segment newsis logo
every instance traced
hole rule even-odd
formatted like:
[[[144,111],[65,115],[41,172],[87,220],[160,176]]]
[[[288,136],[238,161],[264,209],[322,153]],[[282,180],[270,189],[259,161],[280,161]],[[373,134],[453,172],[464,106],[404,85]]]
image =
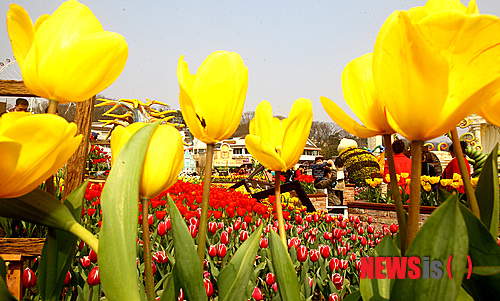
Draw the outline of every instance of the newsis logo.
[[[430,257],[424,257],[422,258],[414,256],[406,257],[362,257],[361,262],[360,279],[404,279],[407,277],[411,279],[418,279],[420,278],[427,279],[431,278],[436,279],[441,279],[445,272],[450,279],[452,279],[451,265],[452,261],[452,255],[450,255],[446,263],[444,263],[440,260],[430,260]],[[467,279],[469,279],[472,271],[472,263],[470,257],[467,255],[468,263],[468,272]],[[386,273],[384,275],[384,269]]]

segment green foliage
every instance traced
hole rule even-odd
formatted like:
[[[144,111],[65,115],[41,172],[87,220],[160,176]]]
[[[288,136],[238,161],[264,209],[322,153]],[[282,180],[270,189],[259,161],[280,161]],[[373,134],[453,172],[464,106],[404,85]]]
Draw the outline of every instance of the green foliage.
[[[273,268],[276,274],[276,281],[278,285],[278,290],[282,301],[291,301],[300,300],[300,290],[295,269],[293,264],[283,243],[278,235],[273,231],[271,231],[269,245],[271,249],[272,257],[272,262]]]
[[[103,220],[99,244],[99,254],[100,278],[108,300],[141,300],[138,290],[139,284],[137,275],[136,256],[137,223],[138,209],[139,187],[143,163],[149,141],[153,132],[157,127],[159,123],[154,123],[143,127],[130,138],[121,150],[115,161],[102,193],[101,202],[103,213]]]

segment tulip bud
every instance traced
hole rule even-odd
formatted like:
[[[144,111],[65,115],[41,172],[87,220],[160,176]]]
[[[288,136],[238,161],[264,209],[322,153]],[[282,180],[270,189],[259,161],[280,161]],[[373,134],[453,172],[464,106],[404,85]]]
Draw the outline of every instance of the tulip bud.
[[[215,257],[217,254],[217,250],[215,246],[214,245],[210,245],[208,250],[208,254],[212,257]]]
[[[300,245],[297,250],[297,258],[299,261],[300,262],[304,262],[306,261],[308,256],[307,247],[303,245]]]
[[[309,284],[312,289],[313,283],[313,278],[309,277],[308,278]]]
[[[28,266],[23,272],[22,281],[23,287],[28,288],[29,288],[33,287],[36,283],[37,278],[33,270],[31,270]]]
[[[206,291],[208,297],[211,297],[213,294],[213,286],[210,280],[206,278],[204,278],[204,284]]]
[[[220,259],[222,259],[226,256],[227,250],[226,246],[223,244],[219,244],[217,248],[217,254]]]
[[[100,282],[99,271],[97,266],[93,268],[92,268],[88,276],[87,281],[90,286],[94,286],[99,284]]]
[[[248,239],[248,232],[244,230],[240,233],[239,239],[240,237],[240,241],[244,242],[245,241]]]
[[[310,258],[312,262],[315,262],[319,260],[319,256],[320,256],[319,250],[310,250]]]
[[[216,233],[218,228],[217,229],[217,224],[214,222],[209,222],[208,225],[208,232],[212,234],[215,234]]]
[[[260,239],[260,243],[259,244],[260,248],[267,248],[268,246],[268,239],[264,237]]]
[[[154,258],[156,262],[163,264],[167,263],[168,261],[168,257],[165,251],[158,251],[154,254],[153,258]]]
[[[166,234],[167,229],[166,228],[166,222],[165,222],[161,221],[163,222],[158,223],[157,230],[157,234],[162,237]]]
[[[259,288],[258,287],[254,287],[254,289],[252,295],[253,298],[258,301],[263,300],[263,296]]]
[[[361,241],[361,245],[364,246],[366,246],[367,242],[367,239],[364,237],[362,237]]]
[[[370,215],[367,219],[367,221],[370,225],[372,223],[373,219]]]
[[[337,258],[334,258],[330,259],[329,263],[329,267],[332,272],[334,271],[338,271],[339,267],[339,260]]]
[[[356,260],[355,265],[356,270],[359,271],[361,270],[361,262],[360,260]]]
[[[222,221],[218,223],[218,229],[223,229],[224,228],[224,224]]]
[[[233,226],[234,231],[235,230],[239,230],[241,226],[241,218],[238,217],[238,218],[235,222]]]
[[[151,213],[149,216],[148,214],[148,223],[150,227],[154,224],[154,217]]]
[[[262,225],[262,220],[263,219],[259,218],[256,223],[256,226],[259,227],[260,227],[261,223]]]
[[[266,276],[266,284],[270,286],[274,284],[275,282],[275,275],[272,273],[267,273]]]
[[[179,294],[178,301],[183,301],[184,294],[182,289],[181,287]]]
[[[398,231],[398,225],[397,225],[393,223],[390,225],[390,232],[395,233]]]
[[[198,227],[197,229],[196,225],[190,225],[188,228],[190,233],[193,238],[195,238],[196,237],[198,232]]]
[[[95,253],[95,251],[91,249],[88,258],[89,256],[89,258],[92,263],[96,263],[97,261],[97,253]]]
[[[329,301],[340,301],[340,298],[338,294],[336,293],[331,293],[329,296]]]
[[[277,282],[274,282],[273,286],[272,287],[275,292],[277,292]]]
[[[337,220],[340,221],[344,220],[343,219],[343,215],[341,214],[340,214],[337,216]]]
[[[330,247],[326,245],[320,245],[319,248],[320,253],[323,258],[328,258],[330,255]]]
[[[72,272],[68,271],[64,281],[63,285],[66,286],[69,284],[70,284],[72,277],[71,273]]]
[[[332,274],[331,279],[335,286],[338,290],[341,290],[343,285],[343,277],[338,273],[334,273],[336,274]]]
[[[223,245],[227,245],[229,241],[229,236],[228,232],[225,232],[225,231],[221,233],[220,243],[225,244]]]

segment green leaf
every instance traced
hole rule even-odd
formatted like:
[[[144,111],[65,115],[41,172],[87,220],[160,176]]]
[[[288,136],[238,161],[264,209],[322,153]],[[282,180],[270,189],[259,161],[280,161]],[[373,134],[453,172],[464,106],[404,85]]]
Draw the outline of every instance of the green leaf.
[[[373,279],[365,278],[360,280],[360,293],[364,300],[390,300],[391,290],[392,286],[395,280],[386,278],[384,279]],[[390,235],[386,235],[372,252],[371,256],[376,257],[401,257],[400,253]],[[387,276],[387,268],[385,268],[385,273]]]
[[[474,299],[465,291],[463,287],[460,287],[459,293],[457,297],[456,301],[473,301]]]
[[[472,273],[474,274],[484,276],[491,276],[500,273],[500,266],[475,266],[474,268],[473,266]]]
[[[6,275],[7,273],[5,263],[2,258],[1,256],[0,258],[0,300],[11,301],[17,301],[18,299],[13,296],[10,292],[7,287],[6,280]]]
[[[498,237],[499,217],[499,187],[497,159],[498,155],[498,144],[497,144],[486,160],[480,175],[480,177],[475,191],[479,207],[481,220],[489,230],[493,237]]]
[[[101,195],[102,221],[102,227],[100,232],[98,261],[101,282],[107,298],[111,300],[141,300],[138,289],[139,285],[137,274],[136,259],[137,254],[136,249],[139,189],[143,163],[149,141],[159,123],[152,123],[138,130],[127,142],[122,148],[115,161]]]
[[[249,282],[250,277],[253,272],[253,266],[259,246],[263,225],[261,225],[238,249],[229,263],[220,273],[218,277],[219,300],[247,300],[250,296],[246,294],[246,290],[240,289],[243,287]]]
[[[361,294],[359,290],[354,292],[353,292],[347,296],[347,297],[342,300],[344,301],[353,301],[364,300],[362,299],[361,298]]]
[[[58,199],[44,191],[38,188],[27,194],[16,198],[6,199],[0,199],[0,216],[18,219],[35,223],[37,224],[68,231],[72,225],[76,223],[76,221],[71,213],[65,205]]]
[[[61,289],[68,271],[73,262],[76,246],[77,237],[71,233],[57,229],[49,228],[49,233],[47,237],[43,248],[38,273],[39,289],[42,300],[59,300]],[[81,210],[87,185],[86,181],[69,194],[67,198],[63,204],[67,207],[77,221],[81,219]]]
[[[172,300],[176,301],[178,297],[180,292],[180,288],[179,288],[177,283],[176,282],[176,273],[175,264],[172,270],[167,279],[165,287],[161,296],[160,301],[168,301]]]
[[[458,296],[464,273],[466,271],[467,253],[469,243],[466,225],[459,208],[459,204],[456,195],[453,195],[434,211],[424,224],[408,249],[406,256],[415,256],[420,258],[420,278],[416,279],[410,279],[407,275],[407,279],[396,279],[391,294],[391,300],[395,299],[400,300],[455,300]],[[425,268],[426,264],[424,264],[425,257],[428,257],[428,267],[433,261],[438,261],[442,264],[440,268],[441,274],[441,279],[436,279],[432,278],[432,270]],[[450,280],[447,270],[447,265],[450,255],[453,255],[451,269],[453,278]]]
[[[270,231],[269,245],[272,255],[272,263],[281,300],[286,301],[296,301],[300,300],[300,290],[295,269],[286,249],[280,238],[274,231]]]
[[[469,255],[471,259],[473,267],[480,266],[500,266],[500,248],[491,234],[481,221],[468,209],[464,206],[460,206],[461,211],[467,227],[469,240]],[[469,293],[477,300],[493,300],[500,296],[500,274],[496,274],[489,276],[484,276],[472,274],[470,279],[464,279],[464,286]]]
[[[182,287],[187,300],[207,300],[207,297],[203,281],[203,276],[202,271],[194,243],[184,219],[170,196],[168,196],[168,210],[170,215],[172,227],[171,227],[175,253],[175,269],[176,277],[180,287]]]

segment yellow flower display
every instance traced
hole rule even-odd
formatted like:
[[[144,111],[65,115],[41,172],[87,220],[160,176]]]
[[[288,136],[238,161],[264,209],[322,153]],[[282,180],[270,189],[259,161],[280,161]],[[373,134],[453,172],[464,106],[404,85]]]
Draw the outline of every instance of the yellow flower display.
[[[166,124],[161,124],[154,132],[149,143],[144,162],[140,185],[140,197],[153,198],[175,183],[183,167],[183,143],[180,133],[173,126]],[[119,152],[132,135],[147,124],[138,122],[125,127],[121,126],[116,127],[111,136],[112,163],[114,163]]]
[[[267,101],[263,101],[256,107],[255,116],[251,121],[249,127],[249,133],[245,138],[245,143],[247,148],[255,159],[268,168],[275,171],[285,171],[294,167],[300,158],[307,141],[312,123],[312,104],[309,99],[299,98],[294,102],[288,118],[281,120],[273,116],[271,104]]]
[[[76,124],[67,122],[64,118],[51,114],[40,114],[34,115],[22,112],[13,112],[3,115],[0,119],[0,153],[2,157],[0,161],[0,198],[11,198],[23,195],[33,190],[63,166],[79,146],[82,136],[75,136],[77,129]]]
[[[378,135],[395,133],[388,123],[385,114],[385,107],[379,96],[373,80],[372,63],[373,53],[368,53],[349,62],[344,69],[342,76],[342,89],[345,100],[349,106],[363,124],[362,126],[344,112],[336,103],[325,97],[320,97],[323,107],[333,121],[350,133],[359,137],[365,138]]]
[[[125,66],[128,55],[128,47],[123,37],[116,33],[104,31],[99,21],[87,7],[75,0],[65,2],[51,15],[43,15],[33,24],[30,17],[24,8],[16,4],[11,4],[7,16],[7,27],[14,55],[20,67],[25,86],[34,94],[50,100],[55,100],[61,103],[83,101],[95,95],[109,86],[117,79]]]
[[[385,105],[389,125],[404,137],[411,141],[426,141],[442,135],[452,129],[465,117],[476,110],[487,99],[493,96],[500,86],[500,69],[490,67],[500,63],[500,21],[498,17],[489,15],[480,15],[474,1],[469,2],[469,8],[461,4],[459,0],[430,0],[424,7],[415,7],[407,11],[397,11],[390,15],[381,28],[376,41],[373,54],[373,74],[376,88]]]
[[[433,184],[431,185],[439,183],[440,179],[440,177],[438,176],[433,176],[435,177],[430,177],[429,180],[430,184]]]
[[[190,74],[188,65],[183,59],[182,54],[179,59],[177,72],[180,89],[179,100],[182,113],[188,127],[196,138],[207,144],[218,142],[231,136],[239,125],[243,111],[248,83],[248,70],[240,56],[236,52],[216,51],[208,56],[194,75]]]

